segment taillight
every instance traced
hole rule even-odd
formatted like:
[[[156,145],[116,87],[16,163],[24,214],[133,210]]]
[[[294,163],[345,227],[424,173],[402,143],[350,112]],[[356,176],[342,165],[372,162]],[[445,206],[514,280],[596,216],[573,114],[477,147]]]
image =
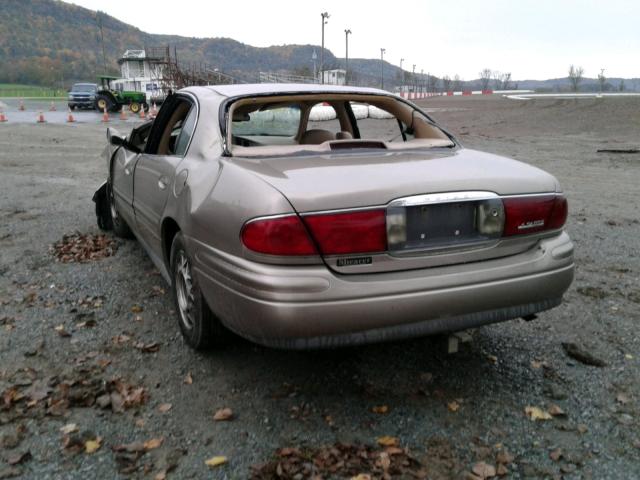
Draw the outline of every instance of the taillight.
[[[381,252],[387,250],[387,238],[385,217],[387,212],[383,209],[339,213],[308,215],[303,217],[305,222],[321,251],[323,255]]]
[[[563,195],[531,195],[533,196],[513,197],[508,197],[503,199],[505,214],[505,223],[503,235],[509,236],[534,233],[549,230],[559,229],[565,224],[567,216],[567,202]]]
[[[264,254],[286,256],[293,256],[316,255],[317,251],[298,215],[290,215],[288,216],[258,219],[245,224],[241,233],[242,242],[247,248],[255,252]]]

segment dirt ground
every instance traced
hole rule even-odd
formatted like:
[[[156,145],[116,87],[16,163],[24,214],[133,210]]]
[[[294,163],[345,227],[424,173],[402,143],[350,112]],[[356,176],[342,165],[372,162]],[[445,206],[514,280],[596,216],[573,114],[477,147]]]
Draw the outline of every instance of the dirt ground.
[[[517,320],[476,330],[473,341],[458,354],[446,356],[435,338],[330,351],[294,352],[268,349],[238,340],[226,349],[195,354],[182,343],[167,287],[136,241],[96,239],[112,255],[80,263],[57,261],[49,248],[66,234],[99,234],[90,197],[107,172],[99,157],[105,138],[98,114],[88,113],[83,124],[11,122],[0,125],[0,478],[74,479],[97,478],[249,478],[252,467],[272,462],[254,473],[256,478],[283,478],[294,460],[335,457],[333,478],[349,478],[361,472],[339,463],[345,444],[363,445],[359,459],[372,455],[380,479],[387,460],[405,459],[397,478],[488,478],[499,473],[505,478],[640,479],[640,229],[639,214],[640,154],[597,153],[597,149],[640,146],[640,103],[639,99],[511,100],[493,97],[433,98],[421,104],[468,147],[507,155],[543,168],[559,177],[570,203],[568,230],[576,245],[576,279],[562,305],[531,322]],[[213,415],[226,407],[233,411],[230,419],[216,422]],[[221,466],[206,466],[205,461],[219,455],[227,458]],[[569,342],[582,351],[569,356],[562,344]]]

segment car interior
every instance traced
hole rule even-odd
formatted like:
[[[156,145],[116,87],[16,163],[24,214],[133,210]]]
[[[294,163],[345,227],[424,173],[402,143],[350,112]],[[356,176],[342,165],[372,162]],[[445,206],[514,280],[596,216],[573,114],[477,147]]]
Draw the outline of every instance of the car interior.
[[[450,136],[437,127],[427,116],[407,103],[389,96],[373,95],[312,95],[241,99],[231,105],[231,121],[227,130],[231,154],[237,156],[294,154],[305,151],[353,150],[358,148],[395,150],[413,148],[451,147],[455,145]]]

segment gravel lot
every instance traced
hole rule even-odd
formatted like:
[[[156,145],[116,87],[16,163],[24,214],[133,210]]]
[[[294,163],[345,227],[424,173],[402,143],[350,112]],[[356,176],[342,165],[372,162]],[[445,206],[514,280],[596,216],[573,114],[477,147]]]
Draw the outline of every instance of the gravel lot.
[[[277,448],[298,447],[306,451],[338,443],[375,445],[380,437],[392,436],[422,465],[427,478],[471,478],[467,472],[496,469],[507,478],[640,479],[640,229],[639,214],[640,154],[596,153],[599,148],[639,147],[640,99],[516,100],[493,97],[433,98],[422,104],[468,147],[507,155],[543,168],[559,177],[570,202],[568,229],[576,245],[577,277],[562,306],[529,323],[517,320],[476,330],[473,341],[453,356],[442,352],[442,339],[434,338],[332,351],[298,352],[271,350],[238,340],[225,349],[201,354],[186,348],[179,334],[168,289],[136,241],[117,240],[115,255],[83,263],[59,263],[48,249],[67,233],[98,234],[90,196],[106,174],[101,158],[105,129],[96,113],[87,113],[82,124],[35,124],[35,116],[17,124],[8,109],[9,122],[0,127],[0,478],[74,479],[106,478],[249,478],[252,466],[274,460]],[[597,367],[568,356],[561,343],[571,342],[605,365]],[[234,413],[229,421],[214,421],[214,412],[226,407]],[[213,456],[227,456],[227,463],[213,468],[204,464]],[[530,416],[552,417],[533,421]],[[336,479],[347,470],[337,469]]]

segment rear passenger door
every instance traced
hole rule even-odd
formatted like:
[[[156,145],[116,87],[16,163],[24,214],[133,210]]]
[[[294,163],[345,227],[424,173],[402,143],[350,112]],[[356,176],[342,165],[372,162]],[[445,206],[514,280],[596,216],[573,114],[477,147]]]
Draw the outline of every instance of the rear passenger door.
[[[133,203],[138,231],[143,240],[156,255],[160,256],[162,251],[161,232],[162,216],[169,196],[173,191],[176,169],[183,159],[189,145],[197,117],[197,108],[194,98],[184,94],[177,94],[168,98],[158,114],[144,152],[140,157],[136,165],[134,179],[134,198]]]

